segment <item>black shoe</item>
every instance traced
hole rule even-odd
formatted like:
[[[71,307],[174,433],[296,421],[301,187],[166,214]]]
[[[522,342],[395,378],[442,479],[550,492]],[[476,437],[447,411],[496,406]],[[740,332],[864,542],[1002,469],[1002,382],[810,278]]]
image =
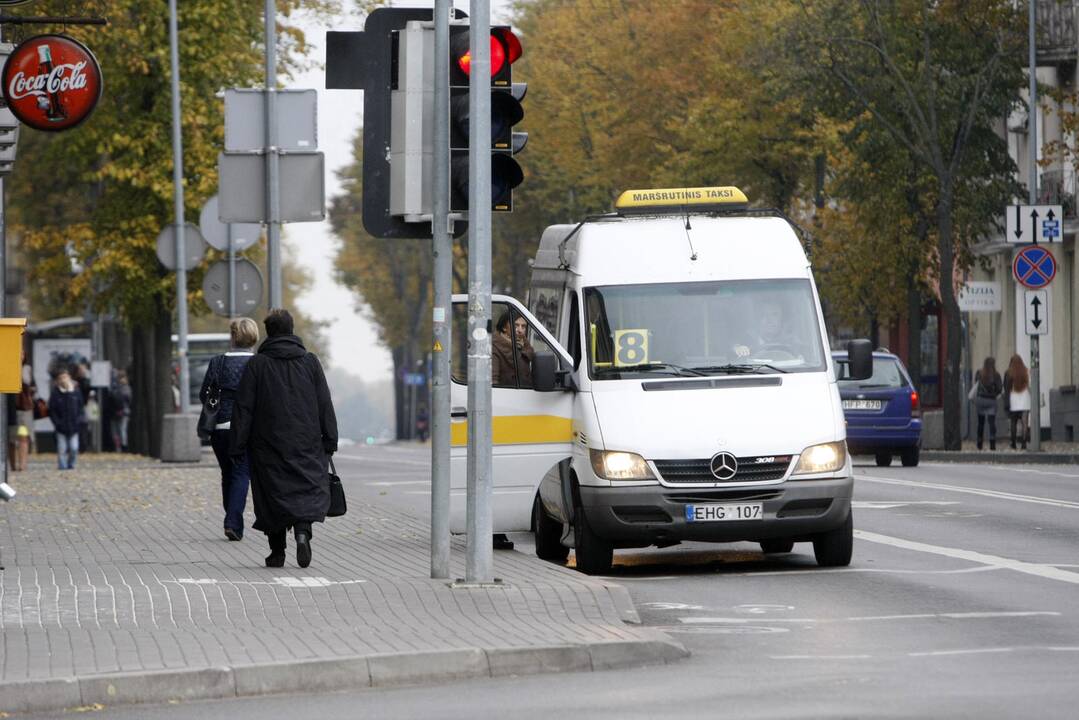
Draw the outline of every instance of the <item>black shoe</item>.
[[[306,568],[310,565],[312,554],[310,543],[310,537],[306,532],[299,531],[295,533],[296,543],[296,557],[299,567]]]
[[[514,543],[508,539],[507,535],[503,534],[495,534],[493,537],[493,549],[500,550],[514,550]]]
[[[271,554],[265,558],[265,563],[266,567],[275,568],[279,568],[284,566],[285,559],[285,555],[283,554]]]
[[[225,528],[224,533],[226,537],[230,541],[238,541],[242,540],[242,533],[234,529],[230,528]]]

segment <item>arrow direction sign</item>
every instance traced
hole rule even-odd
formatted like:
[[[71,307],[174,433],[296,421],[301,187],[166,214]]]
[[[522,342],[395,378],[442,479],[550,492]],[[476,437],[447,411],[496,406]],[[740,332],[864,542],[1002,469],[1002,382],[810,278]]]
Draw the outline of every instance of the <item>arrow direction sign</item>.
[[[1029,290],[1024,293],[1025,302],[1026,333],[1031,336],[1047,335],[1049,324],[1048,301],[1048,290]]]
[[[1063,214],[1062,205],[1013,205],[1005,209],[1006,230],[1005,241],[1015,244],[1031,244],[1063,242],[1062,224]]]

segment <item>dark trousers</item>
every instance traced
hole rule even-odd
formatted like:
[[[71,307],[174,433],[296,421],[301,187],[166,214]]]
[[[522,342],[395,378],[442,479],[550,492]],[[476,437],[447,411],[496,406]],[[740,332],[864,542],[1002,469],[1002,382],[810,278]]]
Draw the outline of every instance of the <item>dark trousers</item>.
[[[224,527],[235,531],[242,536],[244,526],[243,517],[250,481],[250,469],[246,455],[242,459],[229,456],[229,430],[215,430],[211,436],[211,445],[222,473],[222,501],[225,514]]]
[[[984,427],[987,419],[988,420],[990,449],[995,449],[997,433],[996,426],[996,418],[995,414],[979,414],[977,426],[977,446],[979,450],[983,447]]]
[[[280,530],[266,533],[270,549],[272,554],[283,554],[286,549],[286,544],[287,529]],[[309,538],[313,537],[312,527],[312,523],[308,522],[297,522],[293,528],[295,532],[305,532]]]
[[[1022,423],[1023,429],[1020,439],[1022,449],[1026,449],[1029,435],[1029,430],[1028,423],[1024,416],[1025,411],[1009,412],[1010,426],[1010,446],[1014,449],[1016,446],[1017,424]]]

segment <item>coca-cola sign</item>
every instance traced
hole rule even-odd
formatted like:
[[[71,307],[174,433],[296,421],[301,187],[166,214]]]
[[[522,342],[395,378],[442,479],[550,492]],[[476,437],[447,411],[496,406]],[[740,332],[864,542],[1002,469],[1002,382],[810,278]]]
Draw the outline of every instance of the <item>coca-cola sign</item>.
[[[97,103],[102,91],[102,78],[100,68],[94,56],[88,48],[68,36],[50,34],[32,37],[18,45],[8,58],[0,78],[4,97],[13,114],[24,124],[36,129],[47,131],[61,131],[76,126],[90,115]]]

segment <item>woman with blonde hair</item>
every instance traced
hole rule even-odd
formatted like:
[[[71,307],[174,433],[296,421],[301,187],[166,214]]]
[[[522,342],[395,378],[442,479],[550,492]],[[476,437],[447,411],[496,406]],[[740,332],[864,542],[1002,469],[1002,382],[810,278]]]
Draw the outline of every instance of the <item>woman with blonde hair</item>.
[[[248,361],[254,356],[254,348],[259,342],[259,331],[257,323],[249,318],[238,318],[230,322],[230,350],[211,359],[200,390],[200,399],[204,404],[213,387],[219,391],[219,407],[215,418],[216,424],[210,438],[211,445],[221,470],[222,482],[222,500],[225,513],[224,524],[224,534],[229,541],[238,541],[242,539],[244,528],[243,517],[250,481],[250,472],[247,453],[230,456],[230,431],[236,393]]]
[[[1029,373],[1020,354],[1014,354],[1005,373],[1003,382],[1005,397],[1008,403],[1008,407],[1010,423],[1010,449],[1016,449],[1016,432],[1018,423],[1022,422],[1021,445],[1022,449],[1027,449],[1027,439],[1029,432],[1029,412],[1031,408],[1031,395],[1029,385]]]

